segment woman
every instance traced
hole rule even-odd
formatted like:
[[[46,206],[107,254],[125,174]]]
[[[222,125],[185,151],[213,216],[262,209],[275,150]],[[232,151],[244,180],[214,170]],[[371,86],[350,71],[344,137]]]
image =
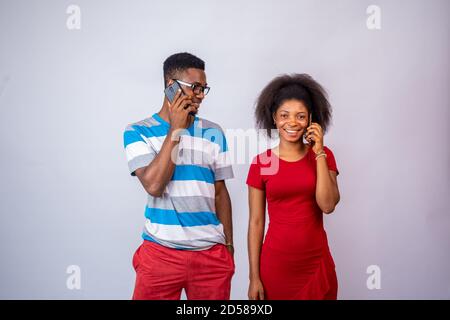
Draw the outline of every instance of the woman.
[[[258,99],[255,114],[258,128],[266,128],[269,138],[273,129],[277,130],[280,138],[278,146],[258,155],[252,162],[247,179],[249,194],[250,215],[248,237],[250,272],[249,299],[337,299],[337,281],[334,262],[329,250],[326,233],[323,227],[323,213],[332,213],[340,198],[336,177],[338,172],[333,154],[330,149],[324,146],[323,136],[331,120],[331,108],[323,88],[307,74],[295,74],[277,77],[265,87]],[[268,203],[269,227],[263,244],[266,202]]]

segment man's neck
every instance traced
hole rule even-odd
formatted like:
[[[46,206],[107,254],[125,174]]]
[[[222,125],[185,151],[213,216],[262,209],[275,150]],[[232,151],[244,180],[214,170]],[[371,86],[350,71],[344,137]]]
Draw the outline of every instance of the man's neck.
[[[168,123],[170,124],[169,117],[169,108],[168,104],[164,102],[159,112],[158,113],[159,116]]]
[[[164,102],[159,112],[158,111],[158,115],[170,125],[169,114],[169,107],[168,103]],[[195,119],[195,117],[191,116],[189,117],[190,121],[188,128],[189,127],[191,126]]]

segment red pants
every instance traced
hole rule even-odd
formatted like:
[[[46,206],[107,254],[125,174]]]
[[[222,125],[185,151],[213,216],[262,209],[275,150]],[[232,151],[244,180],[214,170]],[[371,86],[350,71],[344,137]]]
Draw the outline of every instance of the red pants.
[[[230,296],[231,279],[235,270],[234,260],[231,254],[224,245],[218,244],[207,250],[195,251],[171,249],[149,241],[144,240],[143,244],[137,249],[133,257],[133,266],[136,272],[136,280],[133,298],[135,300],[179,300],[183,287],[188,300],[229,300]]]

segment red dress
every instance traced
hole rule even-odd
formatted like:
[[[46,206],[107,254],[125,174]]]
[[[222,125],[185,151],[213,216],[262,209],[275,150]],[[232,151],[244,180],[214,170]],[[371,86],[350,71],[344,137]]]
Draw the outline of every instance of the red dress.
[[[265,298],[273,300],[304,299],[337,299],[337,281],[334,262],[329,250],[327,238],[323,225],[323,213],[315,201],[316,175],[316,162],[314,153],[310,147],[307,153],[302,159],[294,162],[285,161],[277,157],[270,149],[258,155],[253,161],[249,170],[247,181],[248,185],[265,191],[269,218],[269,225],[261,251],[260,264],[260,274],[265,292]],[[338,172],[334,156],[330,149],[325,146],[324,150],[327,154],[326,158],[329,170]]]

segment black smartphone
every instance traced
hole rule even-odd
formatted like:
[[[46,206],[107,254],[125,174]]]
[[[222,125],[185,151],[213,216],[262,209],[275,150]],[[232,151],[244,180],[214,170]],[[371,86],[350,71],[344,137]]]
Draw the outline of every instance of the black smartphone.
[[[182,95],[186,95],[177,81],[174,81],[171,85],[167,86],[167,87],[164,91],[165,94],[170,103],[172,103],[179,89],[180,91],[181,89]],[[195,113],[193,112],[189,112],[189,114],[195,117]],[[186,106],[185,109],[189,107],[187,106]]]
[[[311,140],[307,140],[306,137],[306,132],[303,136],[304,140],[304,143],[306,140],[306,143],[310,144],[312,146],[314,143],[314,141],[310,139]],[[310,114],[309,119],[308,126],[307,128],[311,126],[312,120],[312,114]]]
[[[171,104],[174,100],[176,93],[177,95],[178,90],[182,90],[182,89],[178,82],[176,81],[174,81],[171,85],[167,86],[165,90],[164,91],[165,95]],[[183,90],[182,92],[184,94]]]

